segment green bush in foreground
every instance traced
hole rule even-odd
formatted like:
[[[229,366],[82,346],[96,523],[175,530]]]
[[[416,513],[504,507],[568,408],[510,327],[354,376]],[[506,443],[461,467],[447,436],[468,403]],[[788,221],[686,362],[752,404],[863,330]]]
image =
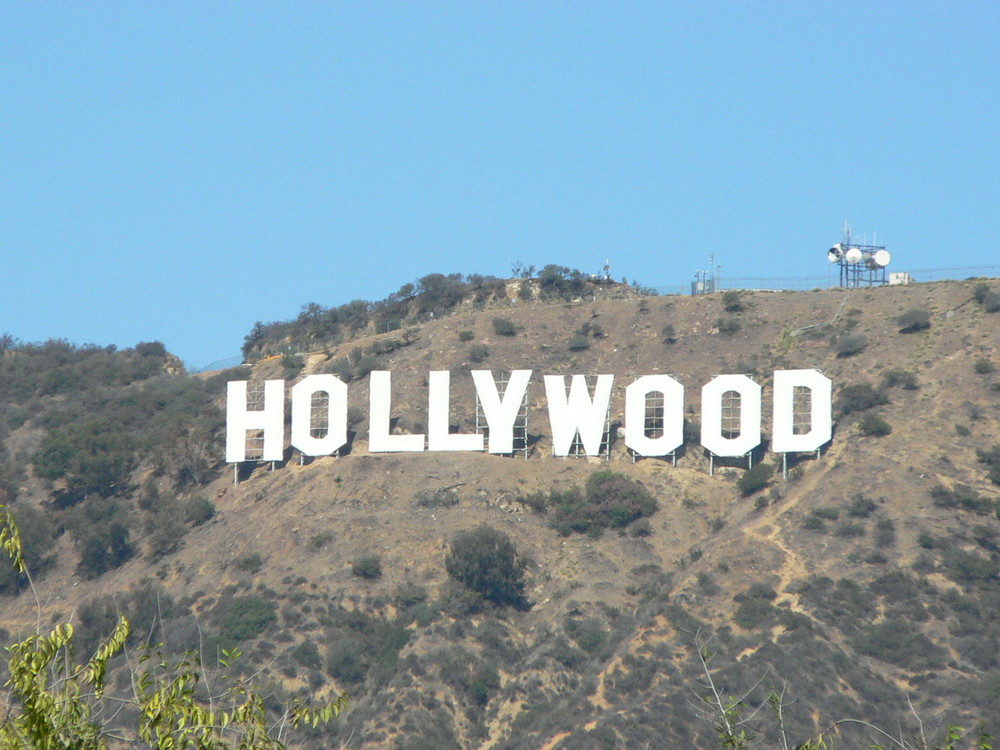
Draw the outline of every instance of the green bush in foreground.
[[[68,623],[55,626],[47,635],[41,631],[7,647],[7,672],[4,721],[0,724],[0,749],[5,750],[105,750],[112,746],[142,746],[162,750],[197,748],[204,750],[282,750],[288,729],[330,722],[347,704],[346,694],[337,695],[331,702],[315,708],[293,703],[278,716],[268,716],[263,695],[252,685],[236,679],[214,683],[215,692],[205,692],[207,668],[196,658],[186,658],[172,665],[150,649],[141,649],[131,667],[134,692],[125,700],[106,697],[104,682],[110,660],[122,652],[131,630],[128,621],[123,616],[87,662],[78,664],[73,656],[74,628]],[[30,581],[30,575],[24,562],[19,531],[8,511],[0,505],[0,547],[8,555],[15,570]],[[225,669],[240,656],[238,652],[223,652],[219,662]]]

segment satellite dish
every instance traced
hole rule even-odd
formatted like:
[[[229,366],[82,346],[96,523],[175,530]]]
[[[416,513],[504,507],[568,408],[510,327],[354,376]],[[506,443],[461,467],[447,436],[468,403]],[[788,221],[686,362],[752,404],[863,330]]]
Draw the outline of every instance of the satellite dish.
[[[854,247],[847,250],[845,257],[848,263],[858,263],[863,259],[862,251],[858,248]]]
[[[841,245],[837,244],[828,250],[827,258],[829,263],[834,263],[839,261],[842,257],[842,249]]]
[[[891,256],[889,252],[883,249],[884,250],[879,250],[874,254],[873,259],[876,266],[880,267],[884,267],[888,266],[891,260]]]

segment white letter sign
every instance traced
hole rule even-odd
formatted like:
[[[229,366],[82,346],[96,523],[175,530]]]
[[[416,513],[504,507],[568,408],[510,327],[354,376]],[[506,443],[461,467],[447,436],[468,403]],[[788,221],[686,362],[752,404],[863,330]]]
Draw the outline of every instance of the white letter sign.
[[[246,460],[246,433],[250,430],[263,430],[263,452],[261,459],[265,461],[279,461],[283,459],[284,436],[284,380],[267,380],[264,384],[264,408],[260,410],[247,410],[247,389],[248,381],[230,381],[227,385],[226,451],[226,462],[241,462]]]
[[[347,385],[333,374],[314,374],[304,378],[291,388],[292,406],[292,415],[291,444],[305,455],[317,457],[332,454],[347,442]],[[327,393],[328,401],[325,419],[326,436],[321,438],[311,435],[312,397],[317,392]]]
[[[552,430],[553,451],[556,456],[567,456],[578,431],[586,454],[596,457],[599,453],[607,417],[614,375],[598,375],[594,398],[590,397],[585,376],[573,374],[568,399],[566,394],[565,379],[561,376],[543,376],[549,408],[549,417]]]
[[[430,371],[429,376],[428,421],[428,451],[482,451],[484,446],[484,437],[480,434],[449,434],[450,392],[450,371]]]
[[[702,409],[701,442],[703,446],[717,456],[732,457],[743,456],[761,443],[761,387],[746,375],[721,375],[716,377],[702,388]],[[722,396],[732,390],[740,395],[740,434],[732,439],[722,436]]]
[[[475,370],[471,372],[479,400],[489,431],[489,453],[498,454],[505,454],[513,452],[513,429],[516,418],[523,401],[531,375],[532,370],[513,370],[510,375],[502,400],[499,393],[491,371]]]
[[[390,434],[391,387],[391,374],[387,371],[371,371],[370,378],[369,452],[423,452],[425,438],[424,434],[394,435]]]
[[[832,381],[817,370],[806,370],[779,370],[774,372],[774,392],[772,450],[778,453],[815,451],[832,438]],[[794,434],[794,395],[796,387],[809,388],[811,401],[809,431],[804,434]]]
[[[625,388],[625,445],[641,456],[662,456],[667,455],[683,444],[683,416],[684,388],[678,381],[667,375],[648,375],[638,379]],[[663,397],[663,434],[657,438],[651,438],[646,435],[645,426],[647,396],[658,391]]]

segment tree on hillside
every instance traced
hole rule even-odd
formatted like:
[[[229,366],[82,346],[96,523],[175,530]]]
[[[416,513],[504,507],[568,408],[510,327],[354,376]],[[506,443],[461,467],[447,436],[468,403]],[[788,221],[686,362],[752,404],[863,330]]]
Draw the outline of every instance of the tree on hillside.
[[[528,604],[524,594],[524,574],[526,562],[507,534],[487,526],[480,526],[474,529],[457,533],[451,542],[449,554],[446,559],[446,569],[450,577],[463,584],[486,600],[498,605],[509,605],[518,608],[526,608]]]
[[[136,463],[136,440],[123,426],[104,417],[97,417],[84,422],[73,423],[46,435],[33,459],[36,474],[43,479],[65,481],[63,504],[70,505],[80,501],[89,493],[105,497],[118,494]]]

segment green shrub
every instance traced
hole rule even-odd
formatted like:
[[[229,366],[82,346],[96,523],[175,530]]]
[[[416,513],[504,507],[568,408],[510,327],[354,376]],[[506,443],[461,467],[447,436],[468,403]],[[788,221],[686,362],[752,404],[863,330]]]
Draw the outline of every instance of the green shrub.
[[[944,663],[945,652],[939,647],[905,620],[889,620],[868,626],[863,632],[852,640],[853,647],[860,653],[914,671],[924,671],[941,667]]]
[[[232,643],[255,638],[277,619],[275,603],[255,595],[233,597],[229,596],[222,597],[213,609],[211,615],[224,642]]]
[[[518,497],[518,499],[521,503],[528,507],[536,513],[543,514],[547,511],[550,499],[548,494],[541,491]]]
[[[427,589],[422,585],[409,581],[405,581],[397,587],[393,598],[397,607],[404,609],[423,603],[427,599],[428,595]]]
[[[85,578],[95,578],[110,570],[117,568],[133,556],[135,550],[131,540],[131,521],[126,506],[114,498],[104,498],[93,494],[66,516],[67,527],[73,535],[76,549],[81,556],[76,571]]]
[[[646,537],[652,535],[652,527],[648,519],[642,518],[631,524],[629,528],[629,534],[634,537]]]
[[[985,282],[980,282],[975,285],[973,292],[975,300],[981,305],[984,301],[986,295],[990,293],[991,289],[989,284]]]
[[[848,508],[848,515],[852,517],[863,518],[869,517],[878,507],[875,502],[860,492],[853,499]]]
[[[176,498],[171,497],[172,503],[168,506],[161,505],[156,512],[146,514],[145,525],[146,538],[151,558],[155,559],[175,552],[180,549],[184,537],[188,530],[181,517],[180,506]]]
[[[755,583],[746,591],[736,595],[734,599],[739,605],[734,614],[734,620],[742,629],[749,630],[768,625],[775,619],[780,611],[771,603],[778,597],[773,588],[762,583]]]
[[[505,318],[497,317],[492,320],[493,330],[497,335],[509,337],[516,336],[518,330],[514,322]]]
[[[979,515],[987,515],[993,511],[995,507],[994,501],[981,495],[969,486],[962,484],[957,484],[951,489],[939,485],[931,489],[930,493],[934,504],[939,507],[959,509],[973,512]]]
[[[894,523],[891,519],[885,518],[879,518],[876,524],[875,535],[875,543],[881,547],[892,546],[896,540],[895,527]]]
[[[368,669],[368,662],[363,651],[363,642],[353,635],[339,638],[329,649],[327,664],[327,672],[337,680],[347,683],[355,684],[363,681]]]
[[[836,536],[851,537],[856,537],[863,536],[865,532],[864,526],[858,523],[848,521],[844,521],[837,526],[834,532]]]
[[[731,318],[721,318],[717,319],[715,324],[719,333],[726,335],[733,335],[741,329],[740,323],[736,319],[729,317]]]
[[[900,386],[905,390],[917,390],[919,387],[915,373],[897,368],[889,370],[884,376],[882,384],[882,389],[898,386]]]
[[[899,327],[900,333],[913,333],[930,328],[930,314],[925,310],[918,308],[913,308],[898,316],[896,320]]]
[[[551,264],[541,269],[538,275],[538,284],[541,296],[548,298],[555,298],[569,301],[581,297],[585,288],[585,275],[578,270]]]
[[[452,507],[456,505],[460,502],[458,494],[454,489],[446,488],[436,490],[424,489],[417,492],[415,496],[415,504],[421,507],[431,508]]]
[[[838,395],[838,409],[842,415],[865,410],[888,403],[888,399],[885,395],[868,384],[854,384],[842,388]]]
[[[135,438],[125,426],[106,417],[95,417],[88,420],[72,423],[50,432],[43,438],[38,451],[32,459],[36,475],[44,479],[65,481],[64,504],[74,504],[90,493],[108,497],[125,489],[132,470],[137,462],[137,446]]]
[[[524,573],[527,563],[507,534],[487,526],[480,526],[470,530],[457,533],[452,539],[445,563],[449,576],[486,600],[497,605],[509,605],[520,609],[528,606],[524,593]]]
[[[992,361],[986,358],[979,358],[974,364],[974,371],[978,374],[989,374],[995,372],[996,367]]]
[[[288,378],[292,377],[300,372],[304,365],[304,361],[302,357],[291,353],[283,353],[281,360],[281,364],[285,371],[285,377]]]
[[[352,562],[351,574],[357,577],[367,579],[376,579],[382,577],[382,572],[380,556],[376,554],[369,554],[360,557]]]
[[[868,342],[867,337],[861,334],[847,334],[841,336],[837,341],[835,346],[836,356],[839,358],[846,358],[860,353],[866,349]]]
[[[728,290],[722,294],[723,307],[726,312],[734,313],[744,311],[746,307],[742,292],[738,290]]]
[[[803,528],[807,530],[822,533],[827,530],[826,525],[823,519],[813,514],[809,514],[803,521]]]
[[[486,360],[489,355],[489,348],[484,344],[474,344],[470,347],[468,355],[470,362],[478,364]]]
[[[993,291],[989,291],[984,297],[982,301],[983,309],[988,313],[994,313],[1000,311],[1000,293]]]
[[[588,661],[586,656],[581,650],[570,645],[568,641],[563,638],[557,638],[549,651],[549,656],[561,664],[568,669],[575,670],[583,666]]]
[[[588,349],[590,345],[590,341],[586,334],[576,333],[569,339],[567,346],[570,351],[582,351]]]
[[[981,585],[993,586],[1000,575],[1000,563],[990,557],[985,557],[975,552],[969,552],[959,549],[948,549],[942,555],[942,565],[947,576],[959,584],[972,586]]]
[[[334,535],[330,532],[320,532],[309,537],[309,547],[315,550],[322,549],[334,540]]]
[[[977,302],[989,313],[1000,311],[1000,294],[991,290],[989,285],[985,282],[981,282],[974,288],[974,295]]]
[[[859,430],[863,436],[867,436],[880,437],[888,435],[892,432],[892,428],[890,424],[881,417],[873,413],[867,413],[859,422]]]
[[[236,569],[247,573],[255,574],[260,571],[263,566],[263,560],[260,554],[256,552],[251,552],[238,557],[233,560],[233,564]]]
[[[184,509],[185,521],[195,526],[200,526],[213,518],[216,512],[216,509],[213,503],[202,495],[196,495],[189,500]]]
[[[552,512],[551,524],[560,534],[567,535],[573,531],[598,536],[607,528],[623,528],[638,519],[650,516],[657,510],[657,502],[641,484],[623,475],[607,470],[593,472],[588,479],[583,490],[573,488],[564,492],[551,492],[548,504]]]
[[[473,703],[479,706],[485,706],[488,702],[491,694],[495,692],[500,686],[499,674],[495,667],[487,664],[478,666],[467,687],[467,692]]]
[[[676,343],[676,335],[674,327],[669,324],[665,324],[661,330],[661,340],[663,344],[670,345]]]
[[[774,470],[772,465],[764,463],[758,463],[743,474],[737,482],[737,487],[742,497],[747,497],[765,488],[771,480]]]
[[[320,654],[317,646],[312,640],[305,640],[300,644],[292,648],[289,653],[292,661],[308,668],[312,668],[320,663]]]
[[[582,650],[593,655],[597,653],[604,645],[607,640],[608,633],[602,626],[599,620],[594,618],[580,619],[569,617],[565,624],[566,633],[571,637]]]

